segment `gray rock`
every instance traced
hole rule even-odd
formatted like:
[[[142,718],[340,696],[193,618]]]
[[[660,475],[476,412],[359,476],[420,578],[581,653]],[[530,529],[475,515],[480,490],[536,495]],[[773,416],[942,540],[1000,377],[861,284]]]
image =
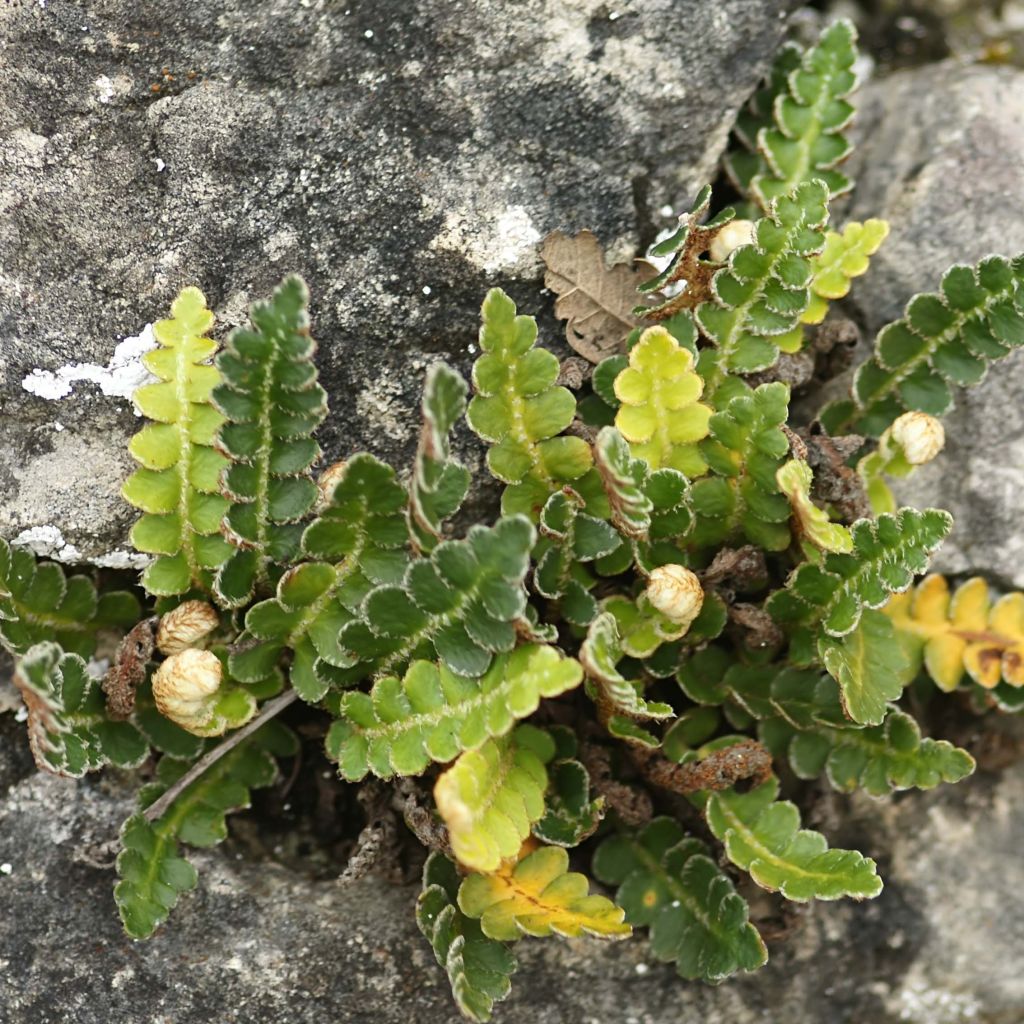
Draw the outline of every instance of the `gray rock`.
[[[849,303],[870,334],[901,314],[906,301],[917,292],[936,290],[943,272],[954,262],[973,263],[990,252],[1013,256],[1024,249],[1024,73],[1014,69],[949,63],[899,73],[873,82],[864,91],[859,105],[857,150],[851,166],[858,183],[848,208],[839,212],[838,221],[879,216],[891,221],[891,235],[873,260],[869,274],[856,282]],[[1015,353],[992,368],[981,385],[956,395],[956,408],[944,420],[948,443],[942,456],[896,488],[902,502],[918,506],[937,505],[950,510],[956,518],[955,530],[936,558],[936,567],[949,572],[982,572],[1007,585],[1024,587],[1024,537],[1020,513],[1024,482],[1024,354]]]
[[[76,784],[25,771],[23,745],[13,741],[11,716],[0,717],[0,761],[18,759],[17,771],[0,770],[0,866],[0,938],[0,1003],[4,1024],[156,1024],[193,1024],[204,1021],[262,1024],[457,1024],[445,979],[412,921],[415,887],[393,887],[370,878],[342,890],[332,881],[314,881],[274,863],[246,860],[233,844],[192,855],[200,871],[199,889],[182,900],[168,924],[148,943],[132,943],[120,932],[111,897],[112,873],[93,866],[98,845],[112,837],[129,806],[124,787],[112,776]],[[1024,1017],[1024,985],[1013,965],[1024,942],[1024,869],[1019,853],[1024,840],[1024,769],[1019,765],[1000,778],[984,774],[956,786],[884,802],[819,799],[817,821],[835,843],[853,843],[878,858],[886,889],[875,901],[823,903],[797,910],[789,937],[771,941],[768,968],[714,988],[681,981],[670,967],[656,964],[641,938],[609,945],[596,941],[526,940],[517,947],[521,963],[511,996],[494,1017],[505,1024],[702,1024],[706,1022],[814,1024],[1009,1022]],[[773,911],[768,899],[754,907]]]
[[[115,354],[115,344],[162,316],[177,289],[191,282],[203,287],[224,332],[287,271],[303,272],[311,286],[323,376],[335,410],[322,438],[329,458],[365,447],[384,457],[406,460],[414,443],[422,371],[438,355],[469,370],[480,301],[489,286],[502,283],[528,312],[544,311],[536,243],[550,230],[591,228],[621,257],[651,238],[663,202],[681,207],[712,173],[737,108],[753,88],[780,40],[790,0],[653,0],[636,9],[595,0],[555,0],[346,4],[332,0],[142,3],[21,0],[0,10],[5,70],[0,86],[0,405],[5,439],[0,448],[0,534],[14,537],[27,528],[40,551],[125,565],[125,533],[134,516],[117,494],[128,463],[123,444],[138,425],[129,406],[134,342]],[[463,454],[478,463],[478,448],[463,438]]]

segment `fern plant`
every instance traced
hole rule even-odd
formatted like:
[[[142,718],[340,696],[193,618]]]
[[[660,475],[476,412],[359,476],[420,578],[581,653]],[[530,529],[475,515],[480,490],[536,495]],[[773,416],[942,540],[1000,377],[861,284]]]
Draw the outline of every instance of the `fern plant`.
[[[411,467],[391,467],[365,451],[323,467],[315,430],[327,414],[300,278],[289,277],[217,351],[211,314],[196,288],[181,292],[146,361],[158,382],[140,387],[135,403],[150,421],[130,443],[138,464],[124,495],[142,514],[131,536],[150,561],[137,592],[111,591],[0,541],[0,643],[12,653],[39,768],[65,775],[151,764],[136,810],[122,829],[115,900],[129,936],[150,936],[198,880],[185,848],[211,846],[227,835],[226,814],[249,806],[252,789],[272,785],[297,740],[278,715],[318,736],[344,785],[365,784],[365,804],[383,819],[399,810],[428,853],[415,917],[467,1018],[486,1022],[510,990],[515,944],[526,937],[619,938],[646,928],[653,956],[689,978],[717,984],[768,959],[750,885],[799,901],[874,898],[883,884],[871,852],[838,848],[804,824],[808,807],[792,776],[874,796],[962,780],[975,768],[970,752],[924,732],[904,691],[929,676],[941,691],[967,689],[977,709],[1024,710],[1024,595],[993,598],[980,578],[951,587],[927,568],[953,523],[944,511],[899,508],[886,480],[908,474],[938,453],[952,384],[968,384],[1024,337],[1023,256],[949,270],[936,294],[912,298],[904,317],[883,330],[849,397],[811,423],[783,377],[780,356],[798,352],[865,270],[888,228],[875,219],[828,231],[830,199],[853,186],[841,171],[856,56],[851,26],[840,21],[806,52],[788,46],[736,129],[746,149],[729,154],[726,167],[743,194],[739,219],[705,188],[655,254],[670,261],[662,274],[606,267],[593,235],[559,236],[547,248],[559,314],[598,365],[579,396],[559,384],[559,360],[500,288],[486,294],[471,388],[454,368],[436,362],[426,372],[419,443]],[[457,531],[452,523],[473,483],[450,443],[462,417],[487,447],[486,466],[503,487],[499,516]],[[381,856],[378,828],[358,837],[353,864]],[[572,254],[579,248],[588,268],[577,295]],[[592,332],[586,324],[605,294],[615,299]],[[870,439],[829,436],[850,425]]]

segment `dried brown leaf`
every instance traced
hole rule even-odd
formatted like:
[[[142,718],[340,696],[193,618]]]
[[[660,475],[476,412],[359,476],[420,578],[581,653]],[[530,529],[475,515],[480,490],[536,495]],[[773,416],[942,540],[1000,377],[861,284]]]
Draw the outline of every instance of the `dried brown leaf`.
[[[624,339],[639,322],[632,312],[638,302],[637,287],[655,275],[654,268],[640,260],[633,266],[623,263],[608,267],[599,242],[591,231],[583,231],[575,236],[553,231],[545,240],[541,255],[546,265],[545,286],[556,293],[555,316],[566,321],[566,338],[569,345],[583,357],[594,363],[621,350]]]

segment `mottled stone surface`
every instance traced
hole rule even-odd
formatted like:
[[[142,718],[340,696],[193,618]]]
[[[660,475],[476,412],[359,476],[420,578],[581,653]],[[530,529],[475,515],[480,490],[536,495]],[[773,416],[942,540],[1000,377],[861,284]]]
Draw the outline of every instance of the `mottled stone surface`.
[[[90,847],[114,835],[129,803],[114,778],[76,784],[32,773],[11,715],[0,718],[0,865],[11,866],[0,878],[0,1018],[7,1024],[198,1024],[205,1021],[275,1024],[457,1024],[445,980],[412,920],[416,890],[367,879],[343,891],[333,881],[314,881],[275,864],[240,859],[234,844],[193,855],[200,872],[199,888],[181,901],[168,925],[148,943],[132,943],[121,934],[111,898],[112,874],[84,861]],[[1001,777],[986,775],[928,794],[906,794],[891,802],[818,800],[815,826],[877,857],[887,888],[875,901],[823,903],[798,911],[790,937],[770,942],[771,961],[764,971],[714,988],[685,982],[652,960],[642,939],[607,945],[595,941],[526,940],[516,949],[522,963],[510,997],[494,1018],[506,1024],[892,1024],[1012,1024],[1024,1018],[1024,982],[1014,965],[1024,942],[1024,870],[1019,852],[1024,842],[1024,769],[1019,765]]]
[[[500,282],[530,312],[544,311],[536,243],[550,230],[591,228],[621,257],[651,238],[662,203],[683,206],[712,172],[737,108],[753,88],[781,37],[790,0],[654,0],[633,6],[590,0],[431,0],[410,4],[401,0],[180,0],[176,2],[18,0],[0,6],[0,424],[0,534],[50,526],[36,544],[66,559],[123,552],[132,514],[117,495],[129,463],[123,445],[137,425],[127,400],[132,367],[118,366],[115,346],[164,314],[176,290],[191,282],[203,287],[225,331],[287,271],[300,270],[310,282],[322,370],[335,412],[322,437],[331,458],[362,447],[403,460],[411,453],[423,370],[438,355],[468,371],[480,300],[489,286]],[[46,400],[77,376],[72,395]]]
[[[990,252],[1012,256],[1024,250],[1024,72],[1010,68],[965,66],[951,62],[904,72],[871,83],[859,102],[857,151],[851,165],[858,182],[850,205],[839,212],[838,220],[882,216],[891,222],[891,234],[864,277],[856,282],[851,298],[852,307],[871,335],[881,326],[900,315],[907,300],[917,292],[935,290],[945,269],[955,262],[973,263]],[[945,572],[980,571],[1003,583],[1024,587],[1024,536],[1020,513],[1024,479],[1024,355],[1017,352],[993,367],[979,387],[956,393],[956,407],[944,420],[947,437],[946,453],[896,489],[902,502],[913,505],[938,505],[953,511],[957,526],[934,563]]]

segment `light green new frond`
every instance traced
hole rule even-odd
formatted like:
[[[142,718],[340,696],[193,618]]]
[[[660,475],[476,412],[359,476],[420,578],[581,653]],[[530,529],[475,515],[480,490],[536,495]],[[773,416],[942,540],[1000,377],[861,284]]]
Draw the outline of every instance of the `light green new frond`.
[[[712,281],[713,299],[700,305],[695,312],[698,325],[713,347],[702,352],[699,367],[708,395],[713,401],[727,375],[752,373],[773,366],[781,351],[794,351],[800,347],[803,335],[800,321],[810,301],[811,258],[822,250],[825,238],[823,230],[828,218],[828,189],[821,180],[806,182],[773,200],[766,215],[755,223],[753,243],[733,249],[727,265],[717,271]]]
[[[712,859],[706,846],[695,838],[685,837],[680,825],[668,817],[659,817],[633,833],[620,833],[606,838],[595,853],[592,870],[599,880],[617,888],[616,903],[626,911],[626,921],[635,927],[649,927],[651,952],[658,961],[675,963],[680,977],[714,984],[739,971],[755,971],[768,960],[765,944],[749,919],[749,908],[726,875]]]
[[[483,353],[473,367],[474,394],[466,414],[470,427],[491,446],[486,461],[492,474],[507,485],[501,501],[504,514],[523,513],[535,521],[549,494],[569,483],[588,500],[599,490],[590,447],[582,438],[562,435],[575,416],[576,402],[569,390],[555,384],[559,371],[559,360],[549,351],[536,347],[537,328],[534,318],[516,314],[515,303],[501,289],[491,289],[483,303],[479,343]],[[600,507],[590,510],[601,515]]]
[[[843,298],[848,294],[853,279],[867,272],[870,257],[876,253],[889,233],[889,223],[879,219],[870,219],[864,222],[848,222],[841,232],[827,231],[822,252],[812,258],[811,301],[802,318],[804,324],[820,324],[827,314],[829,302]]]
[[[213,573],[231,553],[231,547],[220,534],[220,523],[229,503],[220,494],[220,475],[228,461],[214,446],[224,418],[210,402],[212,390],[221,382],[220,372],[209,363],[218,346],[206,336],[214,321],[199,288],[184,288],[171,306],[171,318],[158,321],[153,330],[159,346],[143,355],[143,363],[160,381],[142,386],[134,394],[135,407],[151,421],[131,439],[130,452],[140,466],[123,485],[124,498],[144,513],[132,529],[131,540],[137,550],[158,556],[143,572],[142,583],[155,596],[183,594],[194,587],[209,588]]]
[[[813,474],[809,465],[801,459],[791,459],[779,468],[776,473],[777,486],[790,502],[797,531],[801,539],[819,550],[837,552],[850,552],[853,543],[850,531],[841,524],[831,522],[827,513],[812,502],[810,496]]]
[[[725,844],[726,854],[732,862],[749,873],[757,884],[770,891],[778,891],[788,899],[799,902],[815,899],[832,900],[847,896],[857,899],[873,898],[881,892],[882,886],[874,861],[853,850],[829,849],[827,841],[820,833],[800,828],[800,815],[795,805],[788,801],[778,801],[778,780],[773,778],[746,793],[729,791],[712,794],[706,808],[707,820],[713,834]]]
[[[498,655],[484,677],[473,679],[455,675],[448,668],[425,661],[414,661],[401,681],[395,677],[378,678],[369,694],[353,691],[343,694],[340,704],[341,717],[332,724],[326,740],[327,754],[338,763],[341,775],[350,781],[361,780],[369,771],[381,778],[422,773],[431,762],[446,763],[454,760],[461,752],[481,746],[487,739],[505,735],[519,719],[526,718],[536,710],[542,698],[557,696],[577,686],[583,676],[579,664],[547,646],[524,645],[507,655]]]
[[[544,815],[544,794],[548,784],[546,765],[555,755],[555,745],[548,733],[529,725],[520,725],[509,735],[487,740],[478,748],[462,753],[452,766],[439,777],[434,788],[434,797],[438,812],[448,828],[452,849],[461,864],[475,871],[492,872],[498,869],[502,861],[516,856],[534,824]]]
[[[268,302],[254,304],[250,312],[252,327],[235,330],[215,362],[223,380],[212,392],[213,403],[228,421],[220,429],[218,445],[231,461],[220,482],[231,503],[223,519],[223,530],[236,549],[218,571],[215,586],[216,597],[225,606],[237,607],[249,602],[257,588],[270,584],[272,566],[288,566],[298,557],[303,521],[314,505],[318,493],[309,468],[320,457],[320,449],[312,435],[327,414],[326,394],[318,382],[313,357],[316,346],[309,332],[307,287],[299,276],[286,277]]]
[[[77,778],[110,764],[123,768],[137,768],[149,755],[149,745],[135,726],[126,721],[114,721],[108,715],[99,680],[90,676],[84,660],[76,654],[66,654],[55,643],[43,642],[33,647],[18,661],[14,681],[26,704],[30,745],[38,767],[62,776]]]
[[[679,344],[664,327],[653,327],[646,330],[629,354],[629,365],[615,379],[614,388],[621,405],[615,417],[615,426],[628,442],[633,456],[646,462],[650,469],[672,468],[691,478],[701,475],[706,469],[697,444],[707,433],[711,409],[699,401],[704,388],[703,382],[694,369],[693,355]]]

